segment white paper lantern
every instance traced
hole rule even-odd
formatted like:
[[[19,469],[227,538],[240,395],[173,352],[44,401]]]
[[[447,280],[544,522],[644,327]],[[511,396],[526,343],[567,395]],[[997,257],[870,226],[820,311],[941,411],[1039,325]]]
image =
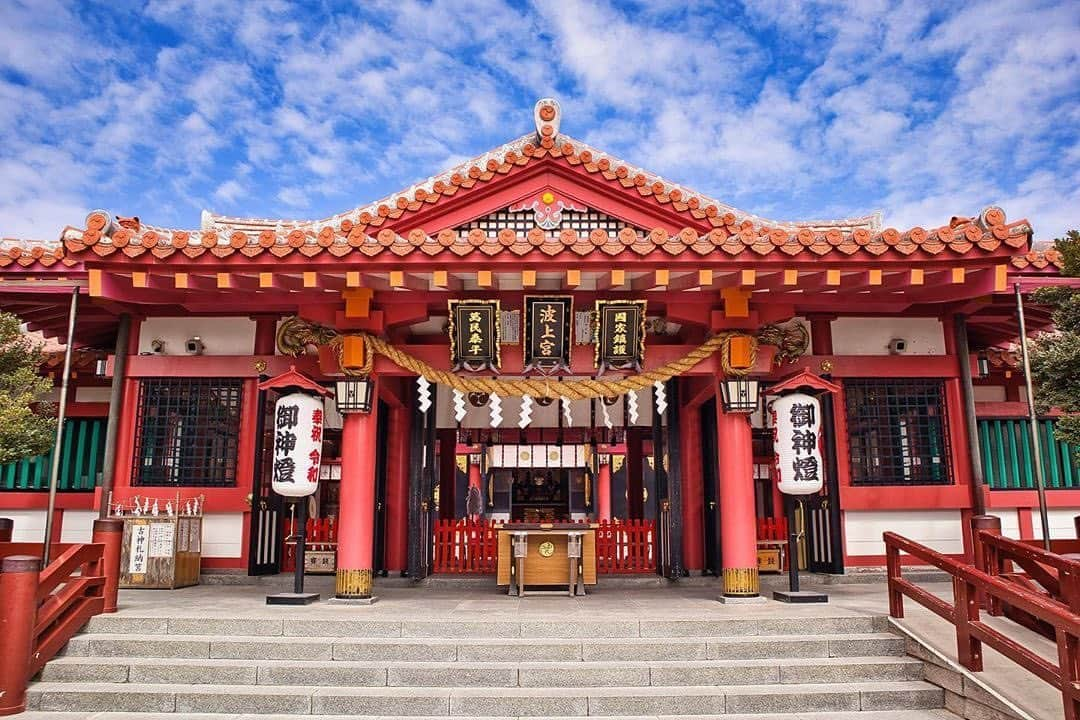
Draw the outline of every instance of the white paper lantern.
[[[282,397],[276,403],[274,418],[274,444],[272,458],[272,485],[274,492],[286,497],[302,497],[311,495],[316,491],[320,475],[324,410],[323,399],[300,393],[293,393]]]
[[[804,393],[793,393],[779,398],[771,403],[770,408],[774,436],[775,469],[779,490],[783,493],[793,495],[804,495],[819,492],[823,486],[824,467],[822,460],[821,409],[818,399]]]

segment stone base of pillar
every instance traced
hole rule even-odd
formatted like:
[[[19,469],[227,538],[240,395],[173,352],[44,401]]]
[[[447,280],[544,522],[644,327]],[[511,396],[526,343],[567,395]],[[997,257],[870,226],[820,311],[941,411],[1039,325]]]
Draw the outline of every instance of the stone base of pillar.
[[[758,596],[760,588],[758,570],[756,566],[751,568],[723,568],[723,594],[727,597],[751,597]]]
[[[343,569],[339,568],[336,572],[336,587],[335,596],[339,599],[364,600],[372,597],[373,585],[373,572],[369,569]]]

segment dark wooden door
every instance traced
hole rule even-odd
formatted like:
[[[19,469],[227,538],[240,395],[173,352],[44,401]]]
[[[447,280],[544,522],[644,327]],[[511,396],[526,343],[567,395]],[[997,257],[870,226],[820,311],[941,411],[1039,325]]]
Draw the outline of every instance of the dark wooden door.
[[[386,403],[380,400],[377,404],[377,441],[375,483],[375,506],[373,560],[373,572],[386,577],[385,552],[387,457],[387,429],[389,413],[389,408]]]
[[[719,518],[719,498],[716,400],[713,398],[702,404],[700,414],[700,429],[702,441],[702,464],[704,507],[704,573],[717,576],[721,576],[721,542]]]
[[[249,536],[248,575],[265,575],[279,573],[283,543],[284,505],[281,497],[272,491],[270,474],[274,432],[273,424],[274,394],[259,390],[257,403],[261,411],[257,420],[251,503],[251,518]]]

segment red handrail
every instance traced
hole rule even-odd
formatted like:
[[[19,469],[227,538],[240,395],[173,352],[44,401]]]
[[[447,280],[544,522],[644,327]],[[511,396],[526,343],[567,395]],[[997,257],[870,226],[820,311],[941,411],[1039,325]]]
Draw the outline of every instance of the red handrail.
[[[953,624],[956,629],[958,659],[968,670],[979,671],[983,669],[982,647],[984,643],[1062,692],[1065,720],[1080,720],[1080,616],[1061,603],[990,574],[972,565],[963,563],[894,533],[886,532],[885,536],[890,614],[897,618],[904,618],[904,596],[909,597]],[[1009,605],[1029,614],[1053,628],[1058,650],[1058,664],[1045,659],[998,630],[981,621],[979,599],[980,593],[989,600]],[[953,602],[942,599],[902,577],[901,552],[948,573],[953,579]],[[1071,562],[1064,558],[1055,558],[1053,562]],[[980,539],[993,536],[980,532]]]

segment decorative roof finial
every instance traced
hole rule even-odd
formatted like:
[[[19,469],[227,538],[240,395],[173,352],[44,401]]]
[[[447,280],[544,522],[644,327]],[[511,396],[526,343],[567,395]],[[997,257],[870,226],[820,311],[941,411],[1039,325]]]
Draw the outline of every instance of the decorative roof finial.
[[[542,98],[536,104],[534,110],[534,118],[538,140],[542,142],[544,138],[550,138],[553,143],[558,137],[561,118],[561,108],[558,101],[553,98]]]

